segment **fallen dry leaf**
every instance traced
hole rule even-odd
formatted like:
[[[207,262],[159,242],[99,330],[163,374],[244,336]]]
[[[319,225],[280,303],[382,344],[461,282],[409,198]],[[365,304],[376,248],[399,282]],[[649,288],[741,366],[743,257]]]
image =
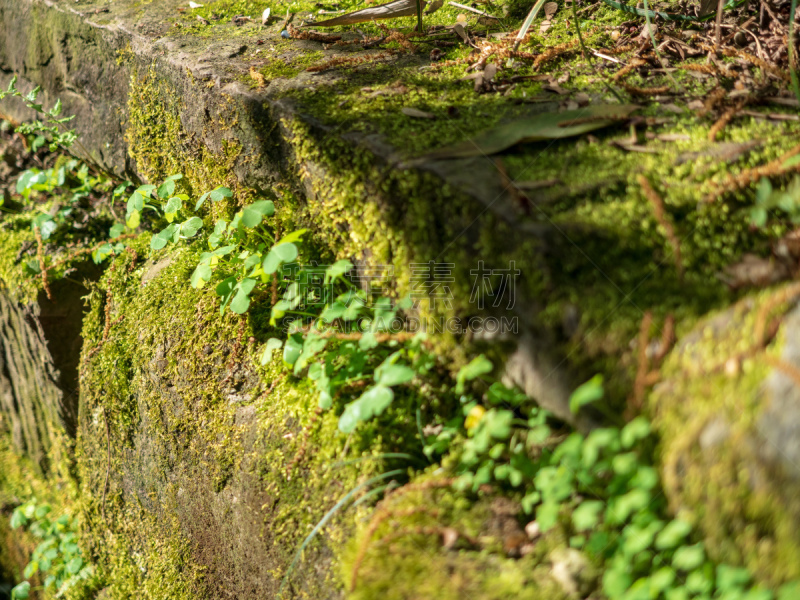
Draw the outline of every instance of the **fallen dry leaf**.
[[[396,1],[381,5],[356,11],[328,20],[320,22],[310,23],[303,26],[328,27],[352,24],[399,17],[416,15],[417,9],[417,0],[396,0]],[[427,4],[425,0],[420,0],[423,10]]]
[[[420,118],[431,119],[435,118],[435,115],[424,111],[409,107],[402,107],[401,112],[407,116],[415,118]]]
[[[722,273],[717,277],[733,290],[751,287],[760,287],[782,281],[790,277],[791,272],[786,262],[772,258],[762,258],[752,254],[745,254],[740,262],[726,267]]]
[[[676,166],[688,162],[694,162],[701,158],[711,158],[718,161],[732,162],[751,150],[762,144],[760,140],[740,143],[736,142],[724,142],[713,145],[702,151],[696,151],[683,153],[678,156],[676,162]]]
[[[516,120],[481,133],[471,139],[455,145],[441,149],[425,155],[422,159],[448,158],[459,158],[495,154],[519,143],[524,142],[558,139],[572,137],[602,128],[626,119],[639,105],[594,105],[572,111],[542,113],[526,118]]]
[[[427,15],[434,13],[442,7],[444,0],[435,0],[429,4],[427,8],[423,13]]]
[[[469,38],[466,32],[464,25],[460,22],[457,22],[453,28],[453,30],[465,43],[469,44],[470,42]]]

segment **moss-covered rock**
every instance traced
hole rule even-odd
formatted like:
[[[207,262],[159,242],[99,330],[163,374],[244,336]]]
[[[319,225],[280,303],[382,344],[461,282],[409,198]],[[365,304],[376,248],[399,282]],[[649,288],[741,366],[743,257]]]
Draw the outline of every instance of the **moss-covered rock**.
[[[672,510],[697,525],[704,535],[709,552],[716,561],[747,565],[757,578],[771,586],[800,576],[800,541],[796,535],[800,521],[797,432],[800,409],[797,338],[800,315],[795,307],[784,318],[784,313],[796,300],[797,288],[793,286],[745,299],[729,309],[705,319],[684,336],[663,369],[664,380],[651,395],[650,403],[661,438],[661,458],[664,486]],[[764,335],[769,343],[780,318],[781,322],[775,341],[763,346]]]
[[[85,322],[82,379],[81,428],[78,443],[78,469],[84,496],[87,525],[85,540],[109,582],[111,597],[126,598],[133,594],[154,598],[220,597],[229,594],[239,598],[274,596],[297,548],[316,523],[339,498],[386,467],[379,454],[404,448],[403,426],[379,435],[375,426],[367,428],[346,443],[331,412],[319,417],[315,411],[316,397],[309,388],[284,373],[282,366],[259,367],[254,356],[252,326],[247,317],[221,316],[213,290],[194,291],[184,285],[193,267],[191,251],[177,250],[156,262],[140,260],[133,252],[117,260],[91,295],[91,310]],[[295,597],[321,598],[338,596],[338,586],[328,567],[351,528],[356,512],[338,516],[309,549],[291,579]],[[336,463],[355,456],[361,459],[350,466]]]

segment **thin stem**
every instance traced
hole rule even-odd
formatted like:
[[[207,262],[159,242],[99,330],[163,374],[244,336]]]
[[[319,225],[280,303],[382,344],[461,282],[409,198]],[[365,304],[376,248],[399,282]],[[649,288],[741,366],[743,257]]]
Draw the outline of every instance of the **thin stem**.
[[[584,42],[580,28],[580,22],[576,7],[577,1],[573,0],[572,3],[572,9],[576,30],[581,48],[584,56],[593,68],[594,70],[594,64],[591,53],[589,51]],[[605,75],[599,74],[604,85],[611,94],[621,103],[623,103],[623,99],[619,94],[606,80]]]
[[[421,0],[416,0],[417,12],[417,22],[418,20],[417,27],[419,34],[423,32],[422,9]]]
[[[795,62],[796,62],[794,32],[794,25],[798,1],[799,0],[792,0],[790,8],[788,35],[788,42],[789,46],[788,53],[788,57],[790,74],[793,90],[796,97],[800,102],[800,81],[798,78]]]
[[[305,539],[299,548],[282,581],[278,591],[277,598],[280,599],[283,597],[283,591],[295,567],[299,561],[305,549],[321,530],[346,503],[350,501],[357,492],[366,487],[378,482],[404,473],[404,469],[397,469],[376,476],[358,485],[339,500],[323,517]]]

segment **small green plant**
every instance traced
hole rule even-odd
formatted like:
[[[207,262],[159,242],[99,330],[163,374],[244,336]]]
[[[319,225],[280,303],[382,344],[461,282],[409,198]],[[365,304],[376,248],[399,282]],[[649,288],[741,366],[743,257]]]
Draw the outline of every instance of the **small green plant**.
[[[250,308],[251,294],[259,287],[274,281],[276,294],[287,286],[278,272],[282,265],[295,261],[299,253],[298,244],[306,233],[304,229],[294,231],[277,240],[264,220],[274,215],[275,209],[274,202],[267,200],[259,200],[248,205],[236,213],[230,222],[223,219],[217,220],[213,232],[206,238],[210,250],[202,253],[190,281],[193,287],[200,288],[213,278],[215,271],[227,275],[214,289],[221,299],[221,313],[229,306],[233,313],[242,314]],[[218,188],[201,196],[196,205],[196,211],[209,199],[216,202],[232,195],[228,188]],[[170,235],[166,229],[163,235]]]
[[[783,190],[776,190],[769,179],[765,177],[761,179],[756,190],[756,202],[750,213],[751,223],[757,227],[763,227],[767,224],[770,211],[779,211],[785,214],[793,224],[800,223],[800,176],[795,176]],[[800,157],[793,157],[798,160],[790,159],[784,165],[800,164]]]
[[[26,580],[14,587],[11,593],[12,600],[25,600],[33,588],[29,580],[38,574],[44,579],[41,589],[53,594],[57,598],[64,596],[69,590],[93,577],[94,569],[92,565],[86,563],[77,542],[77,523],[69,514],[65,514],[54,520],[50,519],[51,507],[45,503],[37,503],[35,498],[14,509],[10,522],[12,529],[24,529],[41,541],[34,551],[22,574]]]
[[[27,107],[37,112],[44,120],[38,119],[28,123],[24,123],[17,127],[16,131],[25,135],[35,135],[34,148],[41,147],[49,138],[49,147],[52,152],[59,148],[68,149],[77,141],[77,136],[74,130],[66,128],[65,124],[72,120],[75,116],[61,117],[62,106],[61,99],[57,100],[53,107],[49,110],[44,109],[42,104],[37,103],[37,99],[40,92],[40,86],[35,88],[27,94],[23,95],[16,87],[17,79],[16,74],[10,82],[6,91],[0,91],[0,101],[8,96],[21,98]]]
[[[63,155],[58,157],[54,166],[44,170],[33,168],[22,172],[17,179],[16,190],[27,203],[35,192],[47,195],[68,195],[69,200],[54,213],[40,212],[32,219],[31,227],[39,232],[43,240],[49,240],[60,227],[69,225],[77,204],[95,192],[110,187],[110,181],[102,175],[92,175],[86,164]],[[39,266],[37,260],[28,265],[33,272],[38,272]]]
[[[461,398],[464,419],[448,422],[436,436],[428,436],[425,452],[430,457],[447,451],[457,458],[458,488],[476,490],[487,482],[521,492],[523,511],[533,514],[542,533],[558,526],[569,535],[569,545],[586,553],[593,562],[604,565],[602,592],[611,600],[680,600],[721,598],[743,600],[784,600],[790,598],[795,584],[786,585],[778,594],[751,584],[751,574],[745,569],[711,563],[701,542],[693,540],[693,526],[682,518],[669,518],[652,459],[655,444],[649,422],[641,415],[621,428],[612,427],[597,429],[587,435],[565,432],[550,413],[536,406],[523,394],[496,382],[490,385],[480,399],[465,393]],[[573,410],[603,398],[602,378],[596,377],[576,389],[571,402]],[[479,357],[458,374],[462,381],[472,380],[475,373],[487,374],[492,370],[485,357]]]

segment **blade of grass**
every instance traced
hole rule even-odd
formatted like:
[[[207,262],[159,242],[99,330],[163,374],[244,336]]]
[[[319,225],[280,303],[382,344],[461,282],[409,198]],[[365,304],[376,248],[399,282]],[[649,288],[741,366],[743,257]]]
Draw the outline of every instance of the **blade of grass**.
[[[350,501],[355,494],[362,489],[372,484],[406,472],[402,469],[397,469],[373,477],[355,487],[338,501],[321,519],[300,546],[285,574],[278,591],[277,598],[280,600],[283,596],[283,591],[288,582],[293,571],[300,559],[304,550],[322,529],[345,504]]]
[[[652,28],[650,13],[648,6],[648,0],[643,0],[646,22],[651,41],[652,46],[660,65],[664,68],[665,63],[658,49],[653,27]],[[668,78],[677,86],[678,84],[669,72],[666,72]],[[725,0],[720,0],[720,7],[724,1]]]
[[[417,18],[418,22],[417,27],[420,34],[423,32],[422,9],[422,0],[416,0],[417,12]]]
[[[405,453],[382,453],[380,454],[361,457],[344,461],[339,461],[330,465],[333,467],[341,467],[369,460],[377,460],[391,458],[403,458],[411,460],[421,460],[412,455]]]
[[[546,0],[537,0],[522,25],[513,46],[513,51],[517,51],[521,43],[531,26],[534,20],[545,1]]]

